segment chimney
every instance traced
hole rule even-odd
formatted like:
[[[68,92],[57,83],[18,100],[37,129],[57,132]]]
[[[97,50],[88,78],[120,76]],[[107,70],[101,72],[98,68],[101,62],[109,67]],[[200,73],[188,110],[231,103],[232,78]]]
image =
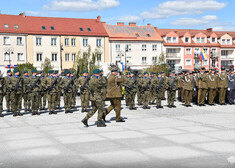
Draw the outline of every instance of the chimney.
[[[131,26],[135,27],[136,25],[136,23],[134,22],[129,22],[129,26]]]
[[[117,22],[117,26],[124,26],[125,25],[124,22]]]
[[[146,25],[149,27],[151,27],[151,24],[149,23]]]
[[[25,17],[25,12],[21,13],[18,15],[21,16]]]
[[[97,16],[97,21],[100,22],[101,22],[101,16]]]
[[[154,29],[158,29],[158,27],[154,27]]]
[[[208,28],[207,31],[211,33],[213,30],[212,28]]]

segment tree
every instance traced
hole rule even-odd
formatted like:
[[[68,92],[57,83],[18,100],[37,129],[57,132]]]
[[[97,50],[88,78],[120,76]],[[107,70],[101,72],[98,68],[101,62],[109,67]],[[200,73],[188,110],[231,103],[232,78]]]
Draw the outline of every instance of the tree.
[[[166,61],[165,57],[166,58],[164,53],[161,53],[156,62],[153,66],[150,66],[150,68],[147,68],[148,73],[149,72],[154,72],[158,73],[164,71],[167,76],[169,72],[169,66],[166,62]]]
[[[47,74],[49,70],[53,69],[55,67],[51,65],[51,62],[49,58],[45,58],[44,62],[41,64],[41,66],[44,72],[44,74]]]
[[[33,69],[34,69],[36,68],[32,65],[34,64],[28,63],[24,63],[22,64],[16,64],[18,65],[14,68],[17,68],[21,73],[25,70],[28,70],[29,72]]]

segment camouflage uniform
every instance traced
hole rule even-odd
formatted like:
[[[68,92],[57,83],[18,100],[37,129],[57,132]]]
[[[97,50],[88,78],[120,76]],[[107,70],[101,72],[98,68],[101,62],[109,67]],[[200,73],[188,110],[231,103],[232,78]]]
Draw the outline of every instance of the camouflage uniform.
[[[132,77],[130,77],[129,80],[129,85],[130,89],[129,96],[130,97],[129,100],[129,109],[132,110],[136,110],[135,105],[135,96],[137,91],[136,87],[135,83],[136,85],[136,79],[135,79]]]
[[[105,107],[105,103],[107,91],[107,82],[106,78],[102,75],[100,76],[103,81],[103,85],[104,84],[101,89],[102,104],[102,109],[106,108]]]
[[[30,92],[29,88],[30,80],[28,76],[24,76],[23,79],[23,89],[24,95],[23,93],[24,104],[25,112],[30,111],[31,104],[30,99]]]
[[[47,96],[46,88],[45,88],[41,85],[40,84],[41,89],[40,87],[39,98],[39,109],[41,110],[45,110],[46,106]],[[41,76],[41,83],[44,83],[45,77],[43,76]]]
[[[77,88],[75,84],[73,84],[72,87],[72,108],[76,108],[76,98],[77,92]],[[74,80],[76,80],[74,76],[72,76],[70,77]]]
[[[174,105],[175,95],[176,97],[177,83],[177,78],[172,76],[173,77],[168,77],[166,81],[167,95],[168,106],[169,108],[173,107],[177,107]]]
[[[156,104],[157,104],[156,108],[163,108],[163,106],[161,104],[162,97],[162,93],[164,90],[164,79],[160,77],[155,77],[157,78],[154,78],[153,82],[152,80],[154,90],[156,91]]]
[[[72,110],[72,101],[73,85],[72,87],[73,83],[73,79],[70,78],[72,77],[66,76],[64,77],[63,78],[60,83],[61,87],[61,89],[62,87],[64,91],[63,93],[64,99],[64,103],[65,113],[72,113],[71,108]],[[67,71],[66,73],[68,73]]]
[[[81,102],[82,112],[88,112],[87,107],[88,109],[89,103],[89,93],[88,86],[83,86],[85,87],[83,91],[79,90],[81,91],[80,94]],[[76,81],[75,83],[76,83],[77,88],[80,87],[82,87],[87,79],[88,81],[89,79],[89,77],[81,76],[83,77],[79,77]]]
[[[11,97],[12,97],[12,92],[10,86],[10,80],[12,76],[6,75],[8,76],[4,77],[4,84],[5,90],[4,88],[5,92],[5,96],[7,109],[7,112],[10,112],[12,109],[12,103],[13,101]]]
[[[40,77],[34,76],[30,76],[29,81],[30,79],[30,86],[31,92],[30,96],[31,100],[31,105],[32,115],[40,115],[39,111],[38,113],[39,105],[39,100],[40,84]]]
[[[143,107],[144,109],[148,109],[151,108],[147,105],[149,105],[150,95],[151,80],[149,77],[144,77],[142,83],[142,87],[144,91],[143,98]]]
[[[5,93],[4,88],[4,78],[0,76],[0,117],[3,117],[3,113],[2,115],[3,109],[3,103],[4,91]]]
[[[136,84],[137,88],[137,99],[138,105],[142,105],[143,101],[143,99],[141,98],[143,98],[141,90],[142,86],[141,84],[143,79],[143,77],[138,77],[137,80],[137,86]]]

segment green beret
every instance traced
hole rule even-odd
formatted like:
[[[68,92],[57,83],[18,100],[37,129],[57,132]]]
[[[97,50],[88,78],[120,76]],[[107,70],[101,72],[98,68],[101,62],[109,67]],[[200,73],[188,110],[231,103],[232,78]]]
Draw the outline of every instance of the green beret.
[[[26,70],[24,70],[23,73],[28,73],[28,71]]]
[[[12,70],[7,70],[7,73],[10,73],[11,71]]]
[[[56,70],[55,69],[54,74],[58,74],[58,70]]]
[[[126,75],[130,75],[132,73],[128,72],[127,71]]]
[[[14,69],[13,72],[14,73],[16,73],[20,71],[18,69]]]
[[[103,72],[102,68],[100,71],[101,72]]]
[[[151,72],[150,75],[153,75],[154,73],[155,72]]]
[[[95,69],[94,71],[93,69],[93,74],[99,74],[100,72],[100,70],[99,69]]]
[[[49,70],[48,73],[50,74],[54,72],[53,70]]]
[[[37,71],[38,70],[34,69],[33,68],[32,73],[37,73]]]
[[[161,74],[165,73],[166,72],[162,71]]]
[[[203,70],[205,70],[205,67],[200,68]]]
[[[87,73],[89,72],[85,70],[81,72],[83,73],[81,74],[85,73]]]
[[[72,73],[68,70],[63,73],[66,75]]]
[[[138,75],[141,75],[143,73],[139,72]]]
[[[159,72],[158,75],[161,75],[163,73]]]
[[[148,74],[148,72],[144,72],[144,76],[146,74]]]
[[[44,73],[43,69],[42,71],[41,69],[40,73]]]

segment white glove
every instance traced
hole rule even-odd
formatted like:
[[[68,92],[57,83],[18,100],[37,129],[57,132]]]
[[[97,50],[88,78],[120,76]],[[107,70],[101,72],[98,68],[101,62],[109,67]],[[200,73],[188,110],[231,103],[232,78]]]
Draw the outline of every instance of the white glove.
[[[194,91],[196,91],[196,88],[194,88]]]
[[[230,91],[230,88],[228,88],[228,91]]]

